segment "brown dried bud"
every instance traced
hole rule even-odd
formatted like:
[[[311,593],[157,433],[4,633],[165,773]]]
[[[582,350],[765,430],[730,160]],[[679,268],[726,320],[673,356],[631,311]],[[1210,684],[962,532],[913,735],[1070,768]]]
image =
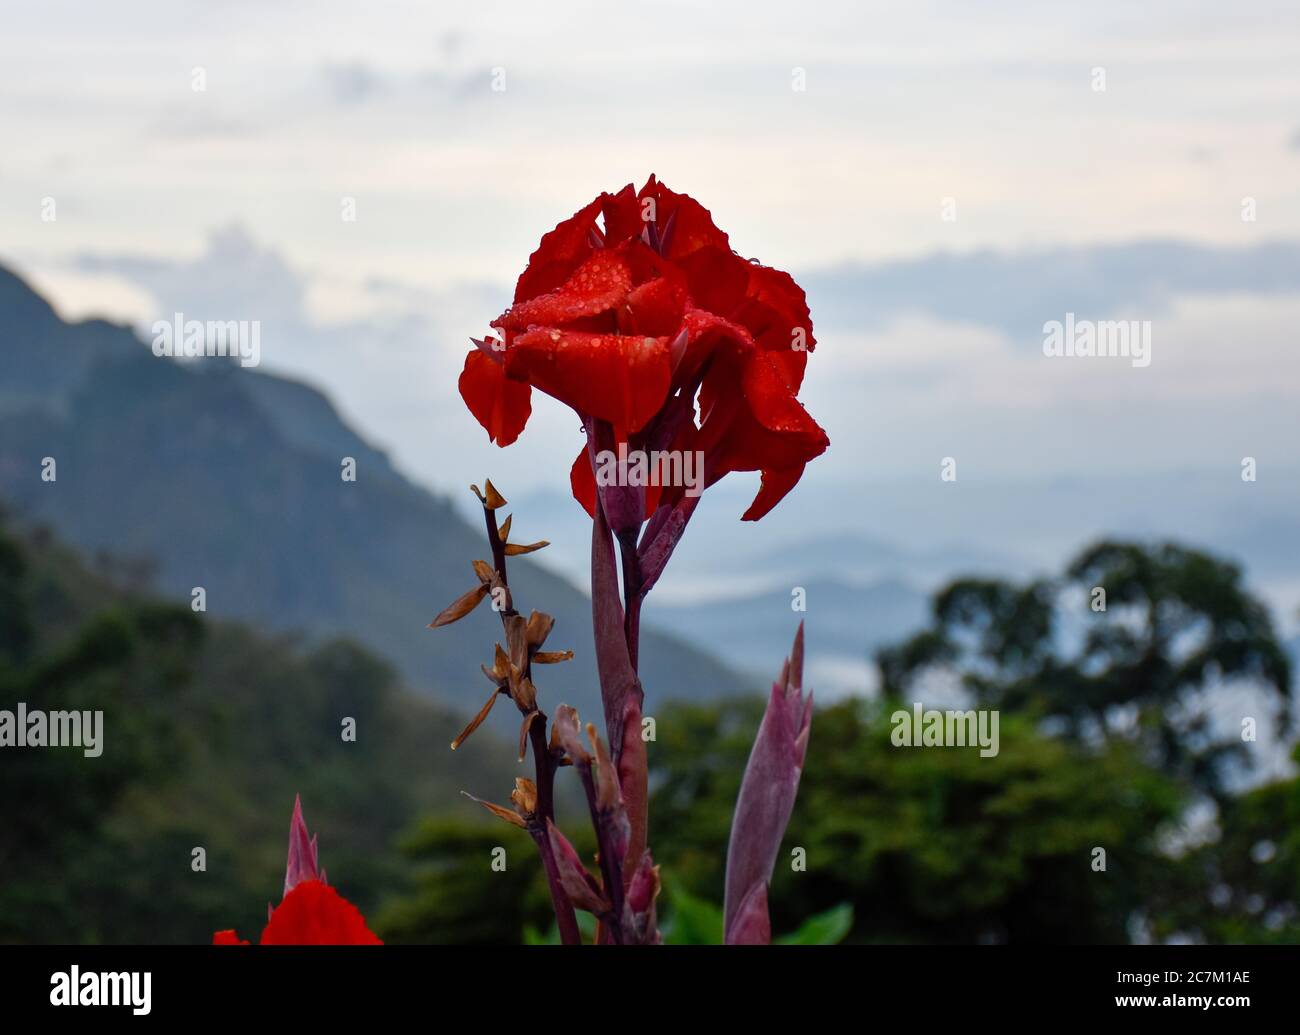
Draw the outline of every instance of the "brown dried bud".
[[[516,669],[521,672],[527,667],[530,653],[527,638],[527,624],[524,618],[517,614],[502,616],[507,640],[506,647],[511,665]]]
[[[543,645],[554,626],[555,622],[554,616],[534,610],[530,615],[525,628],[525,639],[530,652],[534,652]]]
[[[489,590],[488,585],[482,584],[459,597],[438,614],[428,627],[435,628],[453,623],[473,611],[486,596]]]
[[[537,693],[536,687],[528,677],[516,676],[511,685],[511,696],[525,713],[536,709]]]
[[[516,826],[526,829],[527,825],[523,818],[515,811],[478,798],[468,792],[462,791],[464,795],[479,804],[494,815]]]
[[[526,545],[518,544],[506,544],[504,548],[504,552],[506,556],[514,556],[531,553],[539,550],[549,545],[549,541],[542,540]]]
[[[556,707],[552,725],[552,747],[557,748],[566,753],[574,764],[590,765],[591,757],[584,748],[581,739],[581,728],[578,712],[573,708],[565,704],[561,704]]]
[[[517,777],[515,781],[515,789],[511,794],[511,799],[520,815],[527,820],[535,815],[537,806],[537,790],[533,781],[523,777]]]
[[[509,683],[511,671],[510,661],[499,643],[495,643],[494,667],[490,669],[482,665],[480,667],[485,676],[500,689],[506,689]]]
[[[507,503],[506,499],[495,489],[490,480],[485,480],[485,486],[486,494],[478,489],[478,485],[471,485],[471,489],[485,509],[492,510],[498,509]]]
[[[527,741],[530,729],[534,721],[540,717],[540,711],[533,709],[526,714],[523,720],[520,731],[518,750],[518,761],[523,763],[526,753]]]
[[[451,743],[451,750],[456,750],[482,723],[486,719],[499,695],[500,690],[493,690],[486,702],[477,714],[456,737]]]

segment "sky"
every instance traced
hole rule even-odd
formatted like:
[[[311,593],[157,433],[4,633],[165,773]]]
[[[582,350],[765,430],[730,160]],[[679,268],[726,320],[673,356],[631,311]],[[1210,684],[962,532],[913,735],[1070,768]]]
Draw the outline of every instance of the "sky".
[[[807,289],[820,340],[803,396],[833,442],[800,486],[809,501],[844,500],[866,533],[1052,554],[1079,543],[1077,522],[1033,528],[1032,510],[1063,478],[1160,480],[1185,470],[1209,481],[1214,513],[1242,509],[1240,460],[1255,456],[1264,482],[1300,475],[1300,352],[1300,5],[1286,3],[719,3],[699,5],[158,2],[48,3],[6,6],[0,49],[0,261],[19,269],[69,318],[104,314],[144,329],[159,317],[261,321],[263,368],[320,385],[348,419],[420,483],[455,492],[487,475],[518,494],[562,490],[582,440],[572,413],[542,398],[520,443],[500,452],[465,412],[454,386],[468,342],[507,306],[513,281],[543,233],[601,191],[656,175],[705,203],[741,253],[791,272]],[[1130,319],[1151,324],[1151,364],[1044,357],[1041,326],[1074,311],[1081,319]],[[954,457],[962,484],[1030,485],[1019,512],[937,519],[930,497],[944,457]],[[770,520],[771,535],[823,529],[835,507],[790,502]],[[1094,532],[1132,500],[1095,500]],[[1161,510],[1147,524],[1177,531],[1178,519]],[[740,545],[766,541],[747,527]]]

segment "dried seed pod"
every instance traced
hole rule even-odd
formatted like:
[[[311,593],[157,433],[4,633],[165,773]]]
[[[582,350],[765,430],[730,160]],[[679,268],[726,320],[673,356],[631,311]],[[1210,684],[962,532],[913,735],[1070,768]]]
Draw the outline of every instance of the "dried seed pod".
[[[482,584],[468,591],[454,601],[435,617],[428,627],[435,628],[450,624],[464,617],[475,609],[488,594],[489,588],[487,584]]]
[[[515,811],[485,800],[476,797],[468,792],[462,791],[464,795],[479,804],[494,815],[516,826],[526,829],[527,824],[521,816]]]
[[[534,652],[544,644],[555,624],[554,616],[533,610],[528,618],[525,629],[525,639],[530,652]]]
[[[494,690],[489,696],[486,702],[477,714],[470,721],[451,743],[451,750],[456,750],[482,723],[487,717],[500,694],[500,690]]]
[[[511,795],[511,799],[519,813],[525,819],[531,818],[535,814],[537,805],[537,788],[532,780],[522,777],[517,777],[515,781],[515,788]]]
[[[506,556],[514,556],[531,553],[539,550],[549,545],[549,541],[543,540],[526,545],[506,544],[504,550]]]
[[[580,719],[577,710],[563,703],[556,707],[552,725],[552,747],[562,749],[575,764],[587,765],[591,764],[591,757],[582,744]]]
[[[490,480],[485,480],[485,495],[484,506],[490,510],[496,510],[506,505],[507,501],[496,489]]]

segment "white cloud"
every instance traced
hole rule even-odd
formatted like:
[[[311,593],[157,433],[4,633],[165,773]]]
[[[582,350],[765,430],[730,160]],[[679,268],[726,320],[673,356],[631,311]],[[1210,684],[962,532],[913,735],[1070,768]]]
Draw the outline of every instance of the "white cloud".
[[[1300,383],[1300,355],[1293,347],[1295,327],[1300,326],[1300,298],[1239,295],[1178,298],[1168,312],[1152,321],[1152,365],[1138,369],[1124,358],[1045,358],[1038,342],[1017,342],[994,330],[921,316],[899,318],[877,333],[825,334],[809,365],[805,392],[810,410],[823,421],[834,443],[853,443],[853,449],[832,449],[821,462],[843,477],[914,475],[937,467],[941,456],[957,456],[960,467],[979,477],[1082,475],[1220,467],[1231,475],[1243,455],[1263,457],[1278,466],[1300,463],[1300,417],[1294,405],[1294,386]]]
[[[1024,3],[994,5],[828,3],[795,10],[776,0],[636,8],[573,2],[536,7],[489,1],[448,20],[447,12],[414,2],[369,9],[343,3],[244,5],[233,19],[201,3],[134,2],[106,9],[56,1],[11,12],[0,47],[0,113],[15,140],[1,174],[0,236],[21,256],[76,246],[185,253],[215,224],[237,220],[302,264],[322,262],[361,280],[379,267],[431,285],[464,275],[499,278],[515,272],[541,233],[596,192],[656,171],[713,206],[743,252],[798,270],[849,256],[876,258],[952,249],[1167,235],[1225,243],[1300,233],[1295,152],[1287,147],[1300,97],[1300,14],[1293,4],[1242,3],[1226,14],[1213,4],[1098,4],[1075,10]],[[58,231],[38,221],[35,200],[47,194],[80,206],[74,231]],[[337,205],[342,194],[358,197],[360,220],[341,227]],[[1260,224],[1242,225],[1237,209],[1243,194],[1258,198]],[[1092,93],[1088,75],[1095,64],[1108,68],[1107,92]],[[958,222],[939,220],[939,200],[957,198]],[[807,70],[807,92],[789,89],[794,66]],[[194,66],[207,70],[207,91],[189,89]],[[506,92],[489,88],[494,67],[507,71]]]

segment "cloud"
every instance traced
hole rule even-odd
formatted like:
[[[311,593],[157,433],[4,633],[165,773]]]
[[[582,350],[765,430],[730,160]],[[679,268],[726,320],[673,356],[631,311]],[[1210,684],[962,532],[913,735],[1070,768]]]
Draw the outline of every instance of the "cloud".
[[[1141,241],[1132,243],[1001,252],[983,250],[967,254],[937,254],[909,261],[843,265],[811,274],[805,282],[816,321],[838,327],[879,328],[904,315],[925,314],[953,323],[967,323],[998,330],[1014,341],[1040,346],[1043,323],[1073,311],[1079,318],[1104,319],[1120,315],[1152,320],[1167,312],[1175,298],[1192,294],[1217,295],[1244,292],[1266,295],[1300,294],[1300,242],[1278,242],[1243,248],[1218,247],[1171,241]]]
[[[337,103],[347,105],[359,103],[370,99],[382,93],[385,87],[384,77],[371,65],[360,60],[339,64],[328,64],[321,71],[329,93]]]
[[[365,438],[391,454],[395,464],[427,485],[467,484],[484,477],[482,452],[444,449],[446,443],[466,441],[479,430],[459,399],[457,384],[471,334],[483,331],[484,321],[500,312],[510,297],[506,286],[464,282],[436,289],[377,274],[354,281],[328,270],[297,265],[237,223],[212,231],[200,253],[184,258],[116,253],[82,254],[71,261],[63,278],[47,277],[45,283],[77,285],[98,277],[103,298],[113,286],[130,295],[137,328],[144,332],[155,319],[170,319],[177,311],[194,320],[260,320],[262,366],[269,372],[292,375],[324,390]],[[534,483],[548,456],[577,454],[576,423],[563,407],[537,398],[527,443],[493,457],[493,472],[521,483]],[[149,300],[149,311],[140,313],[139,299]]]
[[[1195,468],[1235,463],[1248,454],[1274,465],[1296,461],[1294,406],[1283,387],[1300,382],[1300,357],[1289,344],[1300,316],[1300,244],[1282,243],[1240,250],[1148,241],[1124,246],[952,255],[864,267],[840,267],[805,277],[820,341],[805,382],[807,406],[832,437],[833,449],[816,463],[817,477],[850,482],[927,472],[945,455],[959,455],[963,470],[979,476]],[[563,481],[582,440],[569,410],[533,392],[534,417],[520,442],[506,451],[491,447],[460,401],[456,386],[470,336],[508,302],[508,285],[466,281],[430,286],[378,271],[354,280],[331,269],[297,265],[235,224],[213,232],[201,253],[180,260],[124,255],[82,256],[75,272],[110,275],[155,299],[159,317],[179,311],[198,319],[261,319],[265,366],[316,382],[404,469],[427,483],[448,486],[492,475],[523,489]],[[1153,364],[1140,370],[1124,359],[1070,360],[1042,356],[1042,324],[1071,310],[1083,318],[1151,319]],[[450,443],[480,443],[483,448],[448,448]]]
[[[246,319],[297,326],[309,323],[303,304],[305,286],[301,274],[293,269],[278,252],[259,243],[237,222],[211,232],[204,251],[193,257],[180,259],[124,254],[81,254],[71,264],[84,273],[112,273],[131,278],[158,300],[167,312],[174,308],[196,319]]]

